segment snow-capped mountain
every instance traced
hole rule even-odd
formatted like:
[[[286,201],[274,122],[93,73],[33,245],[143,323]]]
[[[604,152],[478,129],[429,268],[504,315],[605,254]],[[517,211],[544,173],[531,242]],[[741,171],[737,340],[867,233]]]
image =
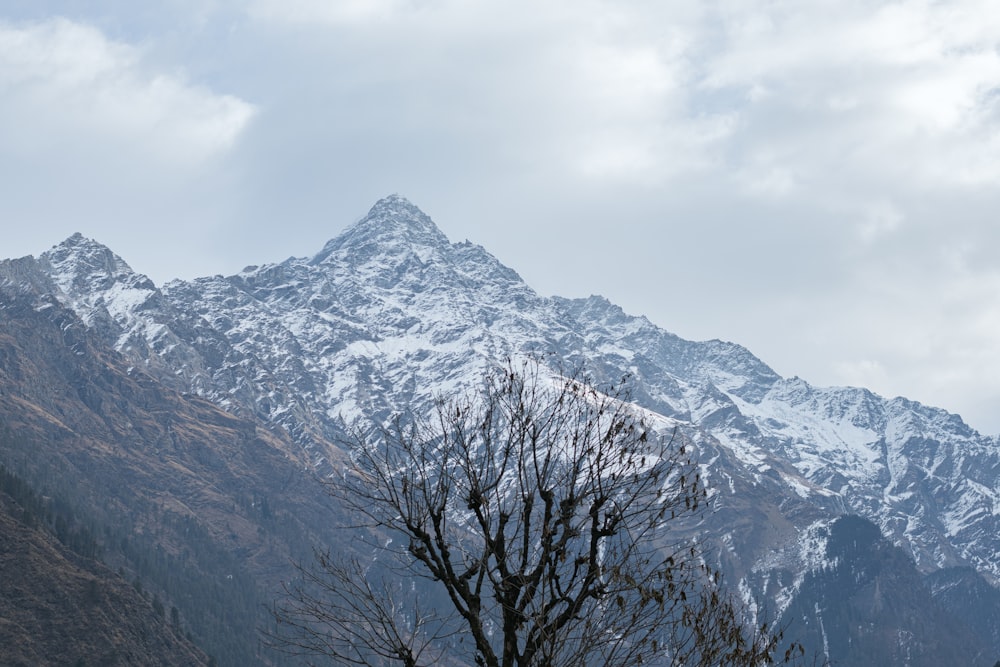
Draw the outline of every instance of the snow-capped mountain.
[[[484,369],[507,357],[531,351],[566,367],[582,364],[600,381],[631,375],[636,404],[679,423],[700,449],[702,465],[717,505],[709,521],[744,585],[787,602],[816,554],[809,536],[842,513],[856,513],[873,521],[893,543],[904,547],[924,573],[950,566],[970,565],[994,583],[1000,578],[1000,443],[969,428],[957,415],[900,398],[886,399],[860,388],[818,388],[799,378],[783,378],[741,346],[721,341],[688,342],[596,296],[580,299],[542,297],[479,245],[450,242],[424,213],[398,195],[378,201],[367,215],[312,256],[243,269],[238,275],[172,282],[159,288],[102,245],[76,234],[39,257],[0,262],[0,280],[25,292],[53,294],[116,350],[173,386],[209,399],[231,411],[287,430],[320,466],[347,425],[399,411],[426,409],[432,399],[472,388]]]

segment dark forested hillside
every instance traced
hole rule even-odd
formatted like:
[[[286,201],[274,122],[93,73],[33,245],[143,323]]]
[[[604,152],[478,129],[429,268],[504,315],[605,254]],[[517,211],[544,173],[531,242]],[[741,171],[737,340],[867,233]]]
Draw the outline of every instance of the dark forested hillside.
[[[39,667],[47,665],[158,665],[182,667],[209,664],[209,657],[193,644],[177,616],[175,623],[158,598],[148,596],[93,558],[97,542],[66,506],[58,507],[34,493],[25,482],[3,470],[0,481],[0,663],[13,667]]]

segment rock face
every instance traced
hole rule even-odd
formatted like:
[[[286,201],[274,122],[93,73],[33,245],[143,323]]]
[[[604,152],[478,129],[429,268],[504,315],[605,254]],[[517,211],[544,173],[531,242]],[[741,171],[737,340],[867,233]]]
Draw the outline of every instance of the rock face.
[[[923,576],[944,568],[967,567],[994,585],[1000,577],[1000,453],[997,438],[979,435],[957,416],[901,398],[885,399],[860,388],[817,388],[798,378],[783,378],[741,346],[721,341],[688,342],[598,297],[571,299],[541,297],[479,245],[450,242],[424,213],[399,196],[378,201],[365,218],[331,241],[315,256],[247,268],[237,275],[172,282],[159,288],[104,247],[77,234],[39,257],[0,262],[0,287],[9,300],[72,311],[95,344],[117,352],[127,365],[167,387],[204,399],[248,422],[277,432],[294,444],[282,456],[300,457],[321,473],[331,458],[343,455],[337,445],[344,428],[403,411],[426,411],[434,399],[474,388],[483,370],[512,355],[535,354],[564,369],[584,365],[599,382],[630,375],[635,403],[677,425],[698,446],[704,475],[712,489],[716,510],[704,520],[702,539],[715,545],[729,575],[749,595],[761,595],[781,612],[794,599],[809,572],[826,562],[815,538],[841,514],[857,514],[873,522]]]

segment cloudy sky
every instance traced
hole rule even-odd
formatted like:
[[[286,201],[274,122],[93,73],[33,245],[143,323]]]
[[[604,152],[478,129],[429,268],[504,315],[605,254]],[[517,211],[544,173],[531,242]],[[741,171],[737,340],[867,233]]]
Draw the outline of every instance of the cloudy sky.
[[[38,254],[77,230],[104,243],[156,281],[235,272],[245,266],[312,254],[387,193],[403,194],[429,214],[453,240],[481,243],[544,295],[585,296],[596,292],[688,339],[722,338],[743,344],[782,374],[821,385],[862,384],[885,396],[903,395],[959,413],[983,432],[1000,434],[1000,9],[993,0],[657,0],[149,0],[4,0],[0,19],[0,258]]]

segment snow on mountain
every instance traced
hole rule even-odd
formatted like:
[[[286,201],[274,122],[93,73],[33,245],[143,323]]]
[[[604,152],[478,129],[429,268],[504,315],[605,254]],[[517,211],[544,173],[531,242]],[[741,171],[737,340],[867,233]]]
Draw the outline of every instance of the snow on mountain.
[[[575,299],[541,297],[479,245],[450,242],[424,213],[400,196],[392,196],[377,202],[366,217],[332,240],[315,256],[245,269],[237,275],[171,282],[159,289],[107,249],[76,234],[29,265],[23,259],[0,263],[0,278],[53,294],[105,337],[110,345],[150,370],[237,413],[248,414],[288,430],[318,463],[335,453],[323,443],[336,442],[346,426],[401,411],[426,409],[435,397],[455,395],[474,386],[483,370],[508,356],[531,352],[548,356],[568,368],[582,363],[601,381],[631,376],[634,400],[645,409],[687,425],[684,431],[697,443],[719,507],[709,523],[744,526],[720,539],[735,558],[750,559],[736,571],[761,585],[787,589],[815,557],[800,545],[823,523],[848,510],[872,519],[893,541],[906,547],[923,570],[969,563],[995,581],[1000,578],[1000,461],[997,439],[982,437],[952,414],[899,398],[887,400],[861,388],[815,388],[799,378],[782,378],[743,347],[722,341],[689,342],[598,297]],[[781,552],[787,577],[763,573]]]

